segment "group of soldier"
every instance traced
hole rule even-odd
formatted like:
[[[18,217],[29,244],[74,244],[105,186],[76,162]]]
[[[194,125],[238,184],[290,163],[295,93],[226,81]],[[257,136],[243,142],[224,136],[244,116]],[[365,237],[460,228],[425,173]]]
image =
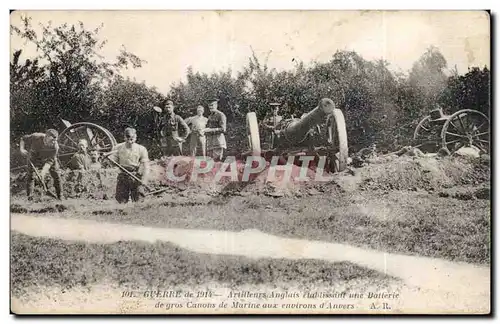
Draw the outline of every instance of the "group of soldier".
[[[225,149],[227,148],[225,136],[227,128],[227,120],[225,114],[218,109],[218,99],[209,100],[208,106],[210,113],[208,118],[204,116],[204,107],[200,105],[196,110],[196,115],[190,117],[185,120],[174,112],[174,104],[172,100],[166,100],[163,106],[165,110],[164,115],[160,117],[159,123],[162,152],[164,156],[178,156],[182,155],[182,147],[184,142],[189,138],[189,151],[192,156],[196,156],[198,148],[203,157],[208,155],[215,160],[221,160]],[[183,136],[179,135],[183,132]]]
[[[212,99],[208,104],[210,115],[205,118],[203,105],[198,106],[195,115],[185,120],[174,112],[174,104],[172,100],[166,100],[160,104],[159,114],[158,118],[159,122],[161,150],[164,156],[182,156],[182,145],[189,138],[189,151],[192,156],[197,156],[198,149],[203,157],[209,156],[216,161],[222,160],[224,151],[227,147],[225,136],[227,124],[225,114],[218,109],[218,99]],[[149,172],[148,168],[149,156],[146,147],[137,143],[137,130],[128,126],[124,133],[124,142],[118,144],[106,157],[113,165],[118,166],[120,172],[117,177],[115,197],[119,203],[126,203],[130,200],[139,201],[145,197],[145,186]],[[26,188],[28,199],[32,200],[36,177],[43,183],[48,172],[53,179],[56,197],[60,200],[64,198],[63,196],[59,162],[58,157],[59,148],[57,131],[52,128],[43,133],[35,133],[23,136],[20,142],[20,153],[27,158],[28,167]],[[78,144],[78,150],[70,159],[68,167],[75,170],[94,170],[102,168],[99,150],[90,146],[85,139],[79,139]]]

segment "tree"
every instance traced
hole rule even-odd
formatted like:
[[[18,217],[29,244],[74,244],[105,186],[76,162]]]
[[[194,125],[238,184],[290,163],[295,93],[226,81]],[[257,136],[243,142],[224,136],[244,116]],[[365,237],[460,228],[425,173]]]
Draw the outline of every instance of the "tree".
[[[138,142],[147,147],[152,156],[157,153],[154,149],[158,139],[158,130],[156,122],[157,113],[152,108],[160,103],[164,97],[156,88],[146,86],[146,83],[138,83],[124,78],[120,76],[116,76],[111,82],[109,86],[100,93],[99,97],[96,101],[96,107],[100,108],[95,110],[91,119],[107,128],[112,134],[116,134],[117,140],[121,142],[124,129],[128,127],[133,127],[137,129],[139,135]]]
[[[490,71],[486,66],[482,70],[477,67],[472,67],[466,74],[461,76],[457,74],[450,77],[447,83],[447,88],[442,97],[440,103],[448,108],[450,113],[463,109],[475,109],[480,111],[489,116],[490,114]]]
[[[447,85],[447,77],[444,71],[446,70],[447,64],[446,60],[437,47],[431,46],[426,51],[419,59],[418,61],[414,63],[409,75],[409,85],[416,90],[421,104],[418,108],[423,114],[433,109]]]
[[[13,59],[10,65],[10,80],[11,78],[10,87],[11,119],[18,120],[29,114],[25,109],[30,106],[30,103],[36,100],[36,95],[35,86],[44,78],[44,71],[38,64],[38,59],[33,60],[27,59],[22,65],[20,62],[20,57],[22,53],[22,50],[16,50],[13,55]]]
[[[28,81],[20,79],[19,74],[26,73],[18,65],[19,54],[15,54],[12,64],[14,73],[11,73],[11,83],[15,84],[14,92],[18,95],[27,91],[25,85],[29,84],[29,91],[35,94],[29,102],[16,100],[11,101],[13,111],[22,111],[23,115],[15,115],[13,121],[13,132],[17,133],[38,130],[48,127],[55,127],[54,122],[58,116],[74,121],[88,120],[92,114],[92,110],[96,108],[95,101],[99,93],[122,68],[126,68],[130,65],[134,68],[140,67],[145,62],[122,47],[115,62],[108,62],[99,53],[107,42],[99,39],[99,32],[103,25],[93,30],[87,30],[81,21],[78,26],[65,24],[53,27],[50,22],[46,25],[40,24],[42,31],[41,35],[37,34],[31,23],[31,17],[22,17],[22,27],[11,26],[11,33],[16,34],[36,46],[37,54],[33,61],[37,63],[35,70],[31,70],[31,75],[27,76]],[[29,130],[21,121],[31,120]],[[19,86],[19,82],[25,84],[24,88]]]

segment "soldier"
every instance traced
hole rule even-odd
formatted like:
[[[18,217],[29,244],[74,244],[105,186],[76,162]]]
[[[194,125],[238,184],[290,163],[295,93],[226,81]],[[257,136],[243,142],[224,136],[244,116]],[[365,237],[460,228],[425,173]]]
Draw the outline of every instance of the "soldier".
[[[189,135],[190,131],[188,126],[182,118],[174,113],[174,105],[172,100],[167,100],[164,106],[165,110],[165,115],[161,121],[161,132],[160,130],[161,138],[161,142],[163,154],[166,156],[178,156],[182,155],[182,144],[186,139]],[[184,132],[184,137],[179,137],[179,128],[183,128]]]
[[[281,122],[283,118],[279,113],[279,107],[282,105],[279,103],[270,103],[269,105],[271,106],[272,110],[272,114],[268,115],[263,121],[262,126],[266,129],[273,129],[275,128],[277,124]]]
[[[187,119],[186,118],[186,122],[191,129],[190,140],[190,150],[191,156],[196,156],[196,152],[199,144],[203,158],[206,156],[206,141],[205,130],[208,120],[204,115],[203,117],[204,110],[204,106],[198,105],[196,115]]]
[[[69,167],[73,170],[88,170],[90,166],[90,158],[87,152],[88,142],[84,139],[80,139],[78,143],[78,150],[72,157],[69,163]]]
[[[275,129],[278,124],[283,120],[283,118],[279,113],[279,108],[281,104],[277,103],[273,102],[275,103],[270,103],[270,105],[272,109],[272,114],[268,114],[264,119],[261,125],[263,129],[263,132],[271,144],[271,147],[275,146],[274,145]]]
[[[212,99],[209,104],[209,109],[211,113],[208,118],[207,124],[207,128],[205,130],[205,134],[207,134],[207,150],[209,151],[209,155],[216,161],[222,160],[224,151],[227,148],[225,136],[226,128],[226,118],[225,114],[218,110],[218,99]]]
[[[125,142],[118,144],[114,152],[108,157],[111,159],[145,183],[147,179],[149,170],[147,163],[149,160],[147,149],[136,142],[137,138],[137,134],[135,128],[127,128],[125,131]],[[143,200],[145,194],[143,185],[135,180],[122,170],[123,171],[118,174],[116,188],[116,200],[120,203],[127,203],[130,197],[134,202]]]
[[[99,160],[99,155],[98,151],[94,149],[95,150],[90,151],[90,160],[91,160],[89,168],[91,170],[98,170],[102,168],[102,165],[100,161]]]
[[[60,168],[57,157],[59,147],[57,142],[58,132],[52,128],[43,133],[35,133],[23,136],[20,141],[20,151],[23,156],[27,157],[27,162],[29,170],[27,174],[27,194],[28,200],[32,200],[32,194],[34,190],[35,180],[38,172],[37,168],[42,168],[40,176],[43,182],[48,171],[49,172],[54,181],[54,186],[56,191],[56,195],[59,200],[62,200],[62,190],[61,177],[59,173]]]

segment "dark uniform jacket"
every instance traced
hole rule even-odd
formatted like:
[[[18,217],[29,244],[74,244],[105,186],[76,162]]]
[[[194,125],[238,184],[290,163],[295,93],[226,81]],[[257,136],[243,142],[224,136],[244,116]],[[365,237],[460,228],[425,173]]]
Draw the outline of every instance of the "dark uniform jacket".
[[[183,119],[178,115],[175,114],[171,115],[165,116],[162,122],[161,129],[161,135],[164,137],[170,137],[179,136],[179,128],[183,128],[184,130],[184,135],[185,137],[188,132],[189,134],[189,128],[188,126]]]
[[[207,140],[207,149],[216,148],[227,148],[226,143],[225,134],[227,125],[227,121],[226,117],[224,113],[218,110],[216,110],[209,115],[207,124],[207,128],[215,130],[206,134]]]

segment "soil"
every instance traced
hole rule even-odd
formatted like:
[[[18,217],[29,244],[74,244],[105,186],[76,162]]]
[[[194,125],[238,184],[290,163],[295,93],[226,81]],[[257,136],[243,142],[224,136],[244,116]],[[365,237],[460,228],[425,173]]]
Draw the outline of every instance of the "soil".
[[[164,194],[188,190],[200,194],[224,196],[241,195],[267,195],[277,197],[290,196],[299,197],[319,192],[336,193],[358,191],[423,190],[431,192],[440,192],[449,188],[465,186],[489,187],[490,173],[490,166],[483,163],[481,159],[458,156],[440,158],[436,156],[403,156],[390,160],[382,159],[374,160],[360,168],[348,168],[345,172],[330,174],[322,171],[318,176],[314,169],[305,169],[305,174],[301,174],[304,170],[295,164],[290,167],[290,176],[286,177],[285,171],[276,171],[273,178],[269,161],[261,172],[249,176],[250,181],[242,181],[245,166],[244,161],[237,161],[229,167],[218,161],[208,172],[192,177],[193,161],[179,162],[172,173],[177,177],[185,177],[183,181],[172,180],[168,175],[169,160],[153,161],[150,166],[150,175],[148,184],[152,191],[168,188]],[[113,199],[116,185],[117,169],[105,169],[96,171],[61,171],[64,197],[103,200]],[[25,191],[25,172],[11,174],[11,195],[23,195]],[[52,180],[49,175],[46,180],[49,189],[53,191]],[[332,179],[328,181],[317,181],[319,176]],[[303,177],[313,181],[300,181],[299,176]],[[236,172],[230,172],[235,165]],[[38,188],[38,196],[43,195]],[[226,170],[226,176],[220,175]],[[485,196],[484,191],[480,196]]]

